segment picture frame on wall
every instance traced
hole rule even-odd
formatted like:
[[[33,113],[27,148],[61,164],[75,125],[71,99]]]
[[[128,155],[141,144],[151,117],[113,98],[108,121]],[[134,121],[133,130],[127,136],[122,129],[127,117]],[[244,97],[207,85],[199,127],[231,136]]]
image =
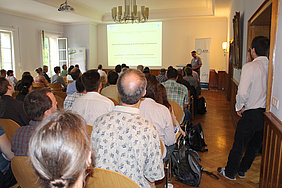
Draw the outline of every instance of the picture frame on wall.
[[[234,56],[233,64],[234,68],[240,69],[242,68],[242,64],[241,49],[242,49],[241,45],[241,29],[240,16],[240,12],[236,12],[236,13],[233,19],[234,43]]]

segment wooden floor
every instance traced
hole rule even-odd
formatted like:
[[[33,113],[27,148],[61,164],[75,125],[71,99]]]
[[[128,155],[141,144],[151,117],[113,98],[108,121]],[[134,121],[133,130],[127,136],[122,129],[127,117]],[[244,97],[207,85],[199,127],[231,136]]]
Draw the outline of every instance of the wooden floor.
[[[204,131],[205,140],[208,146],[208,152],[203,153],[199,153],[201,160],[200,164],[204,167],[205,170],[213,172],[218,175],[216,171],[218,167],[225,167],[227,161],[228,155],[233,143],[233,139],[235,130],[230,113],[229,103],[226,99],[225,94],[220,91],[204,91],[203,94],[207,102],[207,113],[203,115],[197,115],[192,124],[201,123]],[[236,181],[231,181],[221,177],[217,180],[205,174],[203,174],[201,182],[200,187],[205,188],[234,188],[259,187],[259,181],[260,165],[261,157],[257,156],[250,170],[246,174],[246,178],[241,180],[238,176]],[[180,183],[174,180],[174,177],[171,182],[174,186],[174,188],[184,188],[189,186]],[[164,187],[165,180],[156,183],[156,187],[159,188]]]

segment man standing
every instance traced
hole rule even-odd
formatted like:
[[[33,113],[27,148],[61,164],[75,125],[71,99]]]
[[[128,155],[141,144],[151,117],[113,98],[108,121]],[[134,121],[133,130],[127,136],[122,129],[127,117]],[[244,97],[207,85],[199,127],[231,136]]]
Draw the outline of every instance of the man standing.
[[[85,88],[87,93],[83,96],[80,97],[75,100],[73,104],[72,111],[79,114],[80,115],[86,120],[87,124],[93,126],[96,119],[98,117],[102,115],[112,111],[114,107],[114,103],[109,99],[108,98],[101,95],[100,93],[102,86],[99,73],[95,70],[89,70],[82,75],[82,82]]]
[[[241,77],[236,98],[236,104],[235,106],[237,113],[241,118],[237,125],[233,146],[229,154],[228,161],[226,167],[224,168],[219,167],[217,171],[222,176],[230,180],[236,180],[236,173],[241,178],[245,178],[245,173],[251,166],[254,159],[262,144],[264,124],[264,114],[266,103],[268,68],[268,59],[266,56],[269,49],[269,41],[266,37],[258,36],[253,39],[251,47],[251,54],[254,60],[244,65],[242,69]],[[244,157],[242,157],[244,153]]]
[[[67,67],[65,63],[62,67],[62,72],[61,70],[60,76],[67,76]]]
[[[112,170],[123,174],[133,180],[141,187],[150,187],[149,181],[152,182],[162,179],[164,176],[164,171],[160,146],[160,139],[157,131],[154,125],[140,116],[139,106],[141,97],[145,95],[146,91],[146,79],[144,74],[137,70],[128,70],[120,76],[118,83],[118,89],[121,99],[121,106],[116,106],[113,111],[98,118],[94,125],[91,137],[91,141],[93,146],[95,158],[95,167]]]
[[[50,78],[47,73],[48,71],[48,66],[44,65],[43,68],[43,72],[42,76],[44,76],[49,83],[51,82]]]
[[[202,65],[202,59],[197,55],[196,51],[192,51],[191,53],[193,58],[192,59],[191,61],[192,69],[193,70],[197,72],[199,77],[200,77],[200,69]]]
[[[24,102],[24,108],[26,113],[31,120],[28,125],[17,129],[15,133],[12,138],[12,151],[14,152],[15,156],[27,156],[28,154],[28,146],[30,138],[32,134],[38,125],[44,120],[57,110],[57,102],[55,97],[51,92],[49,89],[45,88],[41,89],[38,89],[33,91],[26,96]]]
[[[59,76],[59,75],[61,71],[60,72],[60,68],[61,67],[57,66],[54,68],[54,72],[57,73],[51,77],[51,82],[52,84],[59,83],[63,85],[65,89],[66,85],[66,84],[63,78],[64,77]]]

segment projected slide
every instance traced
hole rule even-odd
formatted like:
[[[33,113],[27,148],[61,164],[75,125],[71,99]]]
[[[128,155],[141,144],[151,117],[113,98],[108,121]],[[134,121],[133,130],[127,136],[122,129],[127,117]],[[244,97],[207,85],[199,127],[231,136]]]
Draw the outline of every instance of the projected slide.
[[[145,66],[162,66],[162,22],[155,22],[153,23],[131,24],[116,24],[107,26],[108,52],[108,66],[113,66],[124,63],[130,66],[136,66],[141,64]]]

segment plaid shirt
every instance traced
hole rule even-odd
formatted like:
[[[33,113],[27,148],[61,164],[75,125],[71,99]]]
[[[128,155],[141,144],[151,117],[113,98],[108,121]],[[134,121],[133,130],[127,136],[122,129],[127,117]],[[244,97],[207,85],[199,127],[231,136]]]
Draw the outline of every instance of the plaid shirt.
[[[36,128],[39,123],[41,123],[41,121],[32,121],[32,119],[29,123],[29,125],[18,128],[14,134],[12,138],[11,149],[14,152],[15,156],[28,156],[28,147],[30,138],[32,134]]]
[[[67,96],[64,102],[64,110],[66,111],[70,110],[70,111],[72,110],[72,106],[76,98],[77,98],[84,95],[83,93],[77,93],[77,92],[70,95],[67,95]]]
[[[186,87],[184,85],[180,84],[173,80],[167,80],[167,81],[162,83],[166,89],[167,94],[168,98],[168,100],[174,101],[174,102],[178,103],[181,107],[183,110],[183,105],[186,104],[188,104],[189,97],[188,96],[188,91]]]

